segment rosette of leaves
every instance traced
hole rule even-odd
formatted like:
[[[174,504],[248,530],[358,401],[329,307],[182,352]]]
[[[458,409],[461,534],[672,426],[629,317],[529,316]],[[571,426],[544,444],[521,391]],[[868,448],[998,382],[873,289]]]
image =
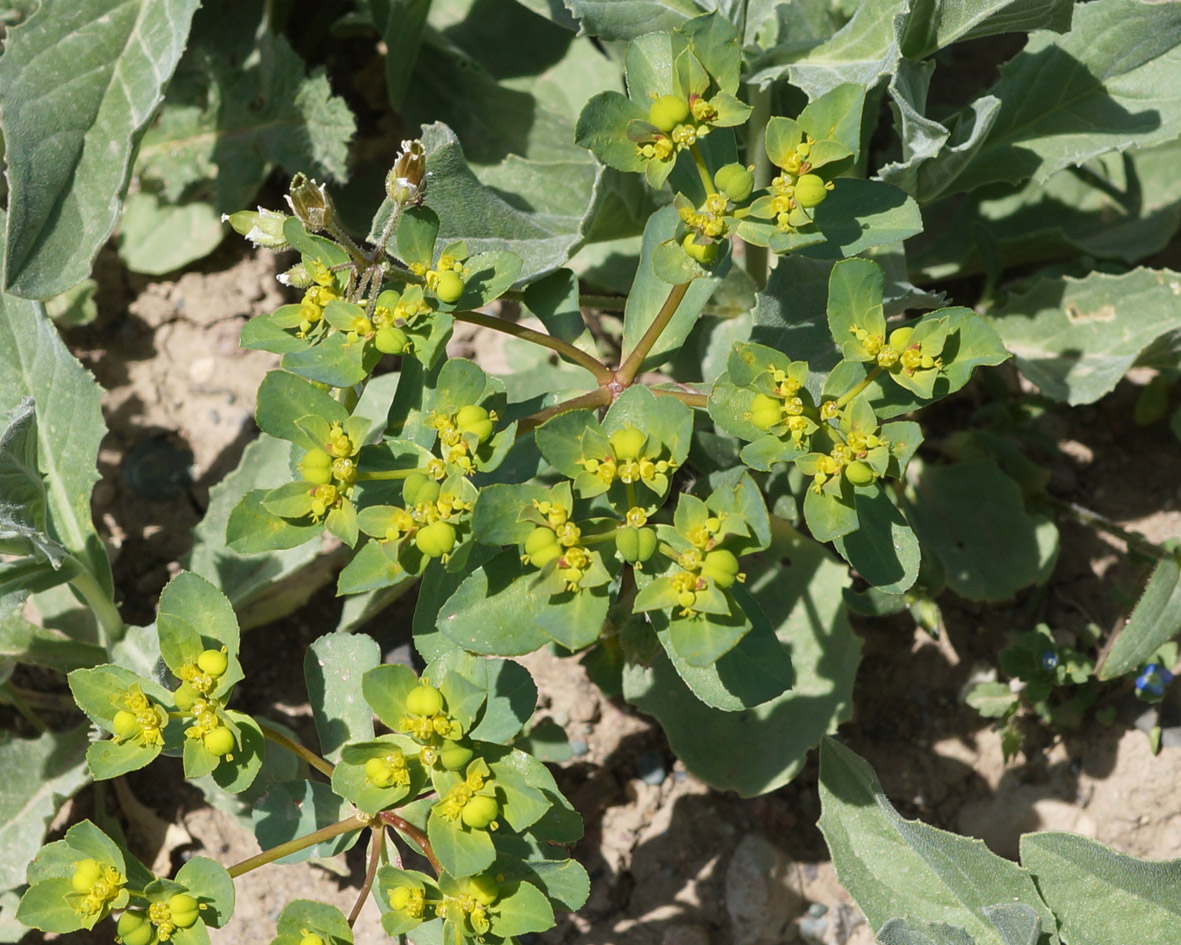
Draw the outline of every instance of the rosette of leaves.
[[[653,32],[638,37],[629,44],[625,56],[627,95],[612,91],[601,92],[590,99],[580,115],[576,130],[576,142],[594,152],[605,164],[623,171],[643,173],[650,187],[661,188],[682,154],[715,129],[728,129],[745,123],[752,110],[737,97],[741,65],[741,49],[734,26],[718,14],[708,14],[689,20],[672,32]]]
[[[713,491],[703,497],[689,493],[680,494],[671,524],[661,523],[654,526],[659,540],[657,556],[649,566],[635,572],[638,592],[633,605],[634,613],[648,613],[661,641],[673,660],[694,668],[709,667],[736,646],[758,621],[765,622],[753,598],[742,589],[741,556],[765,549],[770,543],[770,523],[761,494],[746,470],[738,469],[716,479]]]

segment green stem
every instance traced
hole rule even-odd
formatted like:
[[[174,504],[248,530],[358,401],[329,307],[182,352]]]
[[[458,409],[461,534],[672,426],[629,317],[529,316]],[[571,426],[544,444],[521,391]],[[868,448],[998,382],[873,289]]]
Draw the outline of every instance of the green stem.
[[[766,151],[765,142],[766,128],[770,118],[772,90],[770,86],[763,88],[748,84],[748,99],[753,111],[748,123],[751,133],[746,146],[746,158],[754,165],[753,184],[755,190],[760,190],[770,183],[772,165]],[[765,288],[769,269],[769,255],[766,247],[745,243],[745,268],[759,289]]]
[[[709,172],[707,164],[701,151],[697,143],[695,141],[690,147],[690,151],[696,168],[704,188],[707,197],[713,194],[717,193],[712,177]]]
[[[426,834],[400,816],[390,811],[383,811],[377,815],[383,822],[394,828],[411,839],[431,864],[437,874],[441,874],[443,870],[434,853]]]
[[[390,216],[376,246],[373,256],[368,262],[377,264],[387,252],[387,245],[396,229],[404,208],[402,204],[394,201]]]
[[[1144,536],[1128,530],[1102,515],[1072,502],[1047,495],[1045,499],[1051,506],[1069,515],[1081,524],[1106,532],[1124,541],[1128,546],[1147,557],[1157,560],[1164,560],[1175,556],[1167,549],[1151,541]]]
[[[639,372],[644,360],[668,325],[685,295],[691,283],[683,283],[672,287],[663,305],[639,341],[615,374],[615,383],[622,388],[630,386]]]
[[[312,767],[318,770],[331,780],[334,770],[334,766],[305,747],[295,742],[277,730],[268,725],[264,720],[255,719],[264,736],[269,740],[295,754]]]
[[[81,570],[68,582],[82,597],[94,614],[98,625],[98,643],[109,651],[112,644],[122,639],[125,627],[117,608],[110,596],[87,567],[80,562],[76,562]]]
[[[677,399],[692,407],[702,408],[706,408],[708,403],[708,395],[692,392],[673,390],[654,388],[649,388],[653,394],[672,397]]]
[[[596,358],[562,339],[518,325],[515,323],[474,312],[452,312],[455,321],[460,321],[495,330],[553,350],[569,361],[582,367],[593,375],[598,383],[603,384],[610,381],[612,372]]]
[[[357,473],[356,481],[398,480],[407,478],[411,475],[421,470],[415,469],[405,469],[403,470],[382,470]]]
[[[837,399],[836,403],[838,408],[843,408],[862,392],[879,376],[883,373],[884,369],[881,365],[876,365],[866,377],[853,388]]]
[[[347,920],[349,927],[353,927],[370,893],[375,877],[378,866],[384,857],[385,835],[385,829],[381,826],[377,826],[371,829],[370,846],[368,865],[365,877],[357,898]]]
[[[624,312],[627,300],[626,296],[593,294],[579,294],[579,307],[592,308],[609,312]]]
[[[246,873],[291,854],[334,838],[343,834],[362,829],[369,823],[369,818],[363,814],[358,814],[313,832],[278,845],[227,868],[231,878],[236,878]]]
[[[531,415],[521,420],[517,428],[517,435],[520,436],[532,430],[552,417],[565,412],[578,409],[589,409],[608,406],[611,401],[611,393],[606,387],[599,387],[594,390],[570,399]]]

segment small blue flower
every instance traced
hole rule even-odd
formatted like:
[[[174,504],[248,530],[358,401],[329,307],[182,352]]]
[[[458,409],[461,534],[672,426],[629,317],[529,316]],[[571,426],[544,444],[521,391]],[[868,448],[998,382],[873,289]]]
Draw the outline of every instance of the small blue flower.
[[[1162,695],[1165,687],[1174,680],[1174,675],[1171,671],[1162,667],[1156,663],[1152,663],[1147,666],[1142,674],[1135,680],[1135,688],[1138,695],[1146,695],[1156,698]]]
[[[1041,657],[1041,665],[1043,669],[1049,671],[1055,669],[1059,662],[1058,658],[1055,652],[1051,650],[1046,650]]]

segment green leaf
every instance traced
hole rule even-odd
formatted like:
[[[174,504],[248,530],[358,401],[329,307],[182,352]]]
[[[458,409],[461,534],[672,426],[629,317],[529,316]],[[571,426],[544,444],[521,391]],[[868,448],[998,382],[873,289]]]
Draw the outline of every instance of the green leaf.
[[[197,628],[202,638],[215,640],[227,647],[233,664],[239,647],[239,628],[233,608],[228,599],[210,582],[192,572],[181,572],[168,583],[160,595],[157,626],[163,633],[171,621]],[[226,685],[233,672],[233,665],[219,680],[218,686]]]
[[[791,780],[802,767],[808,752],[824,735],[850,716],[852,687],[861,647],[849,624],[839,590],[849,583],[848,568],[839,564],[820,546],[775,518],[771,549],[742,562],[748,571],[746,586],[763,612],[780,620],[774,631],[781,645],[790,652],[795,688],[754,708],[722,714],[699,701],[680,679],[665,655],[659,652],[649,665],[633,664],[624,669],[624,696],[643,711],[658,718],[675,752],[692,772],[719,790],[734,790],[747,797],[772,791]],[[749,751],[749,744],[759,744],[758,752]]]
[[[1120,854],[1084,837],[1056,832],[1041,832],[1021,837],[1021,863],[1035,875],[1043,898],[1059,919],[1061,936],[1072,945],[1106,945],[1118,941],[1132,941],[1146,945],[1164,945],[1174,940],[1178,919],[1181,915],[1181,860],[1149,862]]]
[[[184,47],[197,0],[137,0],[128,4],[117,0],[82,0],[73,4],[44,6],[9,38],[0,67],[0,106],[8,167],[9,193],[4,287],[28,298],[46,298],[63,292],[88,276],[95,254],[113,230],[139,132],[152,116]],[[82,63],[86,67],[85,82],[75,81]]]
[[[1020,902],[1036,909],[1051,944],[1058,942],[1053,914],[1042,901],[1031,873],[989,851],[982,841],[954,835],[925,824],[901,818],[885,796],[873,771],[863,759],[828,737],[821,744],[820,790],[822,810],[820,823],[842,886],[847,888],[876,931],[894,916],[905,915],[913,922],[946,923],[965,929],[978,945],[1010,945],[982,910],[995,904]]]
[[[875,936],[877,942],[881,945],[975,945],[975,940],[964,929],[943,923],[931,923],[908,919],[893,918],[884,923]]]
[[[1049,30],[1063,34],[1070,30],[1074,0],[921,0],[911,7],[902,41],[902,53],[912,59],[919,59],[954,43],[1015,31]]]
[[[67,898],[73,891],[69,877],[60,877],[34,883],[21,898],[16,918],[24,926],[50,932],[67,933],[84,927],[82,918],[74,909]]]
[[[679,218],[675,208],[669,205],[651,216],[644,230],[639,266],[625,305],[623,351],[632,351],[668,298],[673,287],[658,277],[651,263],[653,254],[661,244],[673,238]],[[644,361],[645,369],[658,366],[683,344],[697,318],[725,273],[721,272],[692,281],[670,322]]]
[[[855,325],[872,334],[884,336],[887,331],[882,303],[884,272],[877,264],[865,259],[849,259],[834,265],[830,275],[827,314],[829,326],[834,341],[839,347],[853,340],[852,330]]]
[[[531,883],[520,882],[501,889],[502,893],[496,904],[498,915],[493,924],[495,934],[506,937],[522,935],[533,932],[543,932],[553,927],[555,923],[553,909],[545,894]]]
[[[901,593],[909,589],[918,577],[920,560],[919,543],[905,518],[880,485],[856,490],[854,502],[859,525],[855,531],[835,539],[834,544],[841,556],[871,584],[886,593]]]
[[[0,438],[0,545],[7,554],[33,554],[30,565],[38,571],[47,564],[55,570],[62,568],[66,555],[65,549],[48,536],[47,505],[45,488],[37,468],[37,424],[33,398],[24,398],[8,414],[8,424]],[[27,586],[33,573],[23,579],[15,572],[3,582],[7,586],[15,577],[18,589]],[[5,562],[6,573],[15,562]]]
[[[381,663],[381,649],[372,638],[363,634],[332,633],[320,637],[311,644],[304,656],[304,672],[314,719],[319,737],[322,756],[331,761],[338,760],[343,744],[373,738],[372,710],[362,696],[360,681],[363,674]]]
[[[530,653],[548,643],[549,637],[537,624],[537,618],[549,605],[550,594],[534,591],[535,571],[526,571],[514,549],[499,554],[481,568],[468,576],[440,609],[436,623],[438,629],[454,642],[473,652],[509,656]]]
[[[702,14],[702,8],[690,0],[631,0],[625,4],[613,0],[569,0],[566,4],[570,11],[580,22],[582,30],[603,40],[630,40],[650,32],[675,29],[691,18]]]
[[[432,810],[427,826],[427,835],[433,850],[444,870],[454,876],[469,876],[482,872],[490,866],[495,858],[495,848],[489,831],[485,829],[474,829],[462,824],[459,819],[451,820]]]
[[[277,921],[278,937],[270,945],[300,945],[309,931],[319,934],[328,945],[350,945],[353,941],[352,930],[342,912],[334,906],[324,903],[310,900],[296,899],[287,903]]]
[[[329,394],[306,379],[285,371],[270,371],[263,379],[257,394],[256,420],[261,430],[272,436],[299,444],[305,448],[323,448],[324,444],[310,441],[307,434],[296,423],[305,416],[317,417],[329,423],[345,423],[350,413]]]
[[[247,492],[258,486],[272,485],[289,477],[290,443],[265,434],[246,446],[237,468],[211,489],[205,516],[195,529],[193,547],[184,563],[186,568],[218,586],[231,602],[243,631],[276,620],[297,609],[334,576],[333,555],[322,556],[316,543],[305,542],[294,548],[247,557],[231,549],[225,541],[231,512]]]
[[[795,30],[751,64],[752,80],[763,86],[785,75],[812,99],[846,82],[869,88],[875,86],[880,76],[892,74],[900,57],[900,34],[909,6],[908,0],[885,0],[885,2],[862,3],[845,26],[822,42],[800,42]]]
[[[1077,7],[1072,30],[1062,37],[1041,31],[1031,37],[1024,50],[1000,68],[1000,78],[987,94],[952,118],[946,125],[950,133],[947,146],[932,157],[882,176],[927,200],[1001,181],[1017,182],[1031,177],[1042,183],[1057,171],[1109,151],[1157,145],[1176,138],[1176,126],[1181,119],[1181,99],[1174,81],[1181,41],[1181,11],[1177,7],[1129,0],[1103,0]]]
[[[334,824],[352,816],[352,809],[349,803],[336,795],[329,783],[306,781],[282,782],[273,786],[254,806],[252,816],[256,838],[264,850]],[[274,861],[278,863],[297,863],[312,857],[331,857],[343,852],[355,844],[364,826],[361,820],[356,820],[356,829],[293,853]]]
[[[257,23],[232,23],[237,11],[208,8],[200,12],[194,28],[194,42],[186,60],[187,74],[179,75],[169,89],[157,121],[145,132],[136,163],[136,175],[168,203],[185,207],[185,198],[194,192],[203,194],[207,211],[233,213],[252,202],[270,171],[278,164],[288,176],[301,172],[316,177],[347,178],[348,143],[356,126],[345,100],[335,95],[323,68],[307,75],[306,64],[283,37],[272,31],[263,31],[257,43],[248,41]],[[221,29],[203,37],[198,27],[215,16]],[[239,17],[250,17],[249,7]]]
[[[0,889],[11,889],[25,883],[25,867],[38,852],[49,826],[64,802],[73,796],[89,779],[85,763],[85,750],[89,740],[88,726],[84,724],[62,733],[46,732],[33,739],[17,738],[6,732],[0,740],[0,766],[7,773],[4,790],[0,792],[0,845],[6,852],[0,865]]]
[[[362,692],[365,699],[379,719],[389,728],[395,728],[400,718],[406,714],[405,701],[407,694],[419,685],[419,679],[414,670],[407,666],[399,664],[383,664],[367,671],[362,680]]]
[[[238,555],[249,555],[295,548],[322,535],[324,529],[322,523],[300,521],[291,522],[270,513],[263,504],[272,489],[256,489],[247,492],[230,513],[226,526],[226,542],[230,549]]]
[[[25,619],[16,611],[0,617],[0,658],[17,662],[50,668],[65,674],[75,669],[95,666],[109,658],[105,648],[96,644],[76,640],[62,631],[38,626]]]
[[[1027,585],[1044,579],[1057,552],[1057,529],[1050,520],[1027,513],[1020,488],[994,461],[986,460],[943,466],[925,466],[917,487],[918,494],[915,504],[908,508],[909,517],[923,544],[942,562],[949,588],[969,600],[1006,600]]]
[[[118,249],[120,258],[130,271],[151,275],[160,275],[177,270],[211,253],[221,242],[226,231],[216,208],[206,202],[190,201],[175,204],[162,201],[158,194],[140,191],[127,196],[119,228]]]
[[[999,682],[984,682],[976,684],[966,697],[965,701],[982,716],[988,718],[1002,718],[1013,708],[1018,704],[1019,698],[1010,688],[1007,683]]]
[[[40,304],[0,293],[0,411],[10,411],[31,396],[35,402],[37,422],[37,469],[45,475],[49,535],[82,560],[110,593],[112,587],[106,552],[93,527],[89,497],[99,477],[96,466],[99,443],[107,431],[100,408],[101,389],[68,350]]]
[[[187,860],[176,873],[175,880],[189,889],[190,894],[202,903],[200,918],[205,924],[218,928],[222,927],[233,914],[235,903],[235,884],[225,867],[207,857],[195,856]]]
[[[250,715],[233,710],[226,710],[226,716],[229,722],[237,728],[236,741],[232,759],[228,758],[212,771],[213,780],[225,791],[231,794],[238,794],[250,789],[263,769],[267,741],[260,727]]]
[[[483,660],[457,650],[451,661],[462,659],[476,670],[481,670],[486,674],[482,687],[488,692],[484,708],[477,724],[468,734],[473,739],[503,743],[510,741],[532,717],[537,705],[537,688],[530,673],[523,665],[511,660]]]
[[[757,295],[750,340],[782,352],[791,360],[807,361],[811,370],[807,387],[814,395],[819,395],[825,374],[839,361],[838,350],[833,342],[827,319],[827,303],[832,263],[808,259],[793,254],[780,259],[772,271],[765,289]]]
[[[350,743],[344,747],[342,758],[337,763],[332,776],[333,790],[370,815],[392,807],[407,798],[412,799],[421,792],[427,781],[427,773],[418,759],[419,745],[410,739],[399,735],[385,735],[380,738]],[[366,774],[365,763],[374,758],[382,758],[398,750],[404,756],[409,781],[404,785],[396,784],[383,788],[373,783]]]
[[[350,343],[344,333],[334,332],[324,338],[314,346],[285,354],[281,363],[284,369],[316,382],[339,388],[347,388],[360,383],[364,380],[380,358],[380,352],[360,338]]]
[[[565,592],[551,597],[547,605],[535,615],[536,624],[553,640],[574,653],[595,642],[602,632],[610,603],[607,585],[594,588],[585,588],[576,592]]]
[[[408,207],[399,219],[396,234],[397,251],[400,258],[407,264],[415,264],[431,268],[435,260],[434,249],[440,226],[439,218],[435,212],[426,206]]]
[[[1168,557],[1157,563],[1138,601],[1095,671],[1100,680],[1110,680],[1134,671],[1149,661],[1158,648],[1181,632],[1181,568],[1176,557]]]
[[[1168,270],[1137,269],[1119,276],[1095,272],[1079,280],[1070,277],[1040,278],[1024,293],[1014,295],[989,318],[1014,358],[1020,371],[1049,397],[1072,404],[1090,403],[1109,392],[1148,346],[1176,328],[1176,298],[1181,289],[1181,274]]]
[[[815,210],[815,224],[825,238],[823,243],[807,246],[799,250],[802,255],[819,259],[839,259],[852,257],[870,248],[900,242],[922,231],[922,220],[917,202],[899,189],[879,181],[868,181],[842,177],[827,198]]]

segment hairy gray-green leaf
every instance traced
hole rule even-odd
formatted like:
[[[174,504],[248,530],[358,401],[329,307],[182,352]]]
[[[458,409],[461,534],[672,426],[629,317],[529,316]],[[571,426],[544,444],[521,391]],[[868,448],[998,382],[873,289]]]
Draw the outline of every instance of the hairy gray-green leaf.
[[[1021,864],[1035,875],[1043,897],[1060,921],[1060,931],[1069,945],[1111,945],[1116,942],[1133,942],[1137,945],[1170,945],[1177,940],[1177,930],[1181,917],[1181,860],[1149,862],[1120,854],[1082,836],[1056,832],[1041,832],[1022,837],[1020,846]]]
[[[217,209],[207,202],[195,201],[173,204],[162,201],[158,195],[142,191],[128,196],[120,227],[118,247],[120,257],[130,270],[143,274],[158,275],[174,271],[209,254],[222,241],[225,231]]]
[[[983,910],[999,903],[1021,902],[1035,908],[1050,943],[1058,943],[1053,915],[1042,901],[1030,872],[990,852],[982,841],[958,836],[917,821],[904,820],[891,805],[868,763],[840,743],[826,737],[821,744],[820,792],[822,809],[819,825],[825,837],[841,884],[849,891],[875,931],[894,917],[907,916],[912,922],[943,923],[964,929],[978,945],[1011,945]]]
[[[170,92],[157,122],[145,133],[136,167],[138,175],[158,186],[165,203],[180,203],[190,189],[205,181],[214,180],[214,191],[206,205],[220,213],[241,210],[251,201],[275,164],[291,175],[300,171],[318,177],[346,178],[348,143],[356,127],[346,102],[334,95],[322,68],[307,74],[305,63],[282,37],[267,33],[245,67],[236,66],[215,47],[203,48],[204,89],[193,93],[191,82]]]
[[[904,55],[917,59],[957,42],[1015,31],[1050,30],[1061,33],[1070,30],[1074,0],[914,0],[907,22],[902,45]]]
[[[691,0],[630,0],[622,3],[617,0],[566,0],[566,5],[578,20],[583,31],[604,40],[630,40],[649,32],[673,30],[690,18],[707,11]]]
[[[862,3],[848,23],[832,36],[819,44],[798,42],[792,34],[752,63],[753,81],[763,85],[785,76],[812,99],[844,83],[855,83],[869,88],[875,85],[881,76],[893,74],[901,54],[900,35],[909,5],[908,0],[881,0]]]
[[[1118,276],[1095,272],[1079,280],[1068,276],[1039,278],[1028,291],[1012,296],[990,319],[1021,372],[1051,398],[1073,404],[1089,403],[1111,391],[1147,346],[1178,328],[1177,305],[1181,290],[1181,274],[1168,270],[1139,269]]]
[[[47,732],[34,739],[17,738],[6,732],[0,740],[0,769],[5,772],[4,784],[0,789],[0,849],[4,849],[4,856],[0,861],[0,890],[8,890],[25,883],[25,866],[33,859],[44,840],[49,823],[56,815],[63,801],[73,796],[90,779],[85,764],[85,753],[89,738],[89,726],[84,724],[64,733]]]
[[[183,49],[198,0],[78,0],[68,3],[44,3],[30,20],[9,34],[0,64],[0,113],[7,152],[9,193],[4,286],[26,298],[45,298],[61,293],[86,277],[95,254],[114,228],[138,136],[154,112]]]
[[[0,411],[10,410],[30,395],[36,403],[38,434],[38,469],[44,474],[47,488],[49,535],[85,562],[109,591],[111,587],[107,555],[92,525],[89,496],[98,477],[96,465],[99,444],[106,431],[100,408],[101,392],[94,380],[68,350],[40,304],[0,292]]]
[[[1031,177],[1042,183],[1057,171],[1109,151],[1156,145],[1176,138],[1181,117],[1181,8],[1176,4],[1149,3],[1142,0],[1100,0],[1077,6],[1073,29],[1063,37],[1049,32],[1034,33],[1024,50],[1001,68],[1001,77],[989,92],[945,123],[950,135],[948,146],[934,157],[884,169],[881,177],[916,195],[922,202],[1000,181],[1017,182]]]
[[[1181,142],[1175,141],[1154,147],[1107,154],[1059,172],[1042,184],[1030,181],[1013,192],[998,194],[991,188],[975,194],[955,196],[932,207],[931,218],[938,221],[927,232],[908,242],[908,259],[912,268],[928,278],[939,279],[983,271],[990,255],[1005,268],[1082,253],[1133,264],[1163,249],[1181,224],[1181,177],[1174,172],[1181,159]]]
[[[1100,680],[1109,680],[1131,672],[1144,665],[1160,646],[1174,637],[1181,629],[1181,568],[1176,557],[1168,557],[1157,563],[1141,596],[1097,670]]]

